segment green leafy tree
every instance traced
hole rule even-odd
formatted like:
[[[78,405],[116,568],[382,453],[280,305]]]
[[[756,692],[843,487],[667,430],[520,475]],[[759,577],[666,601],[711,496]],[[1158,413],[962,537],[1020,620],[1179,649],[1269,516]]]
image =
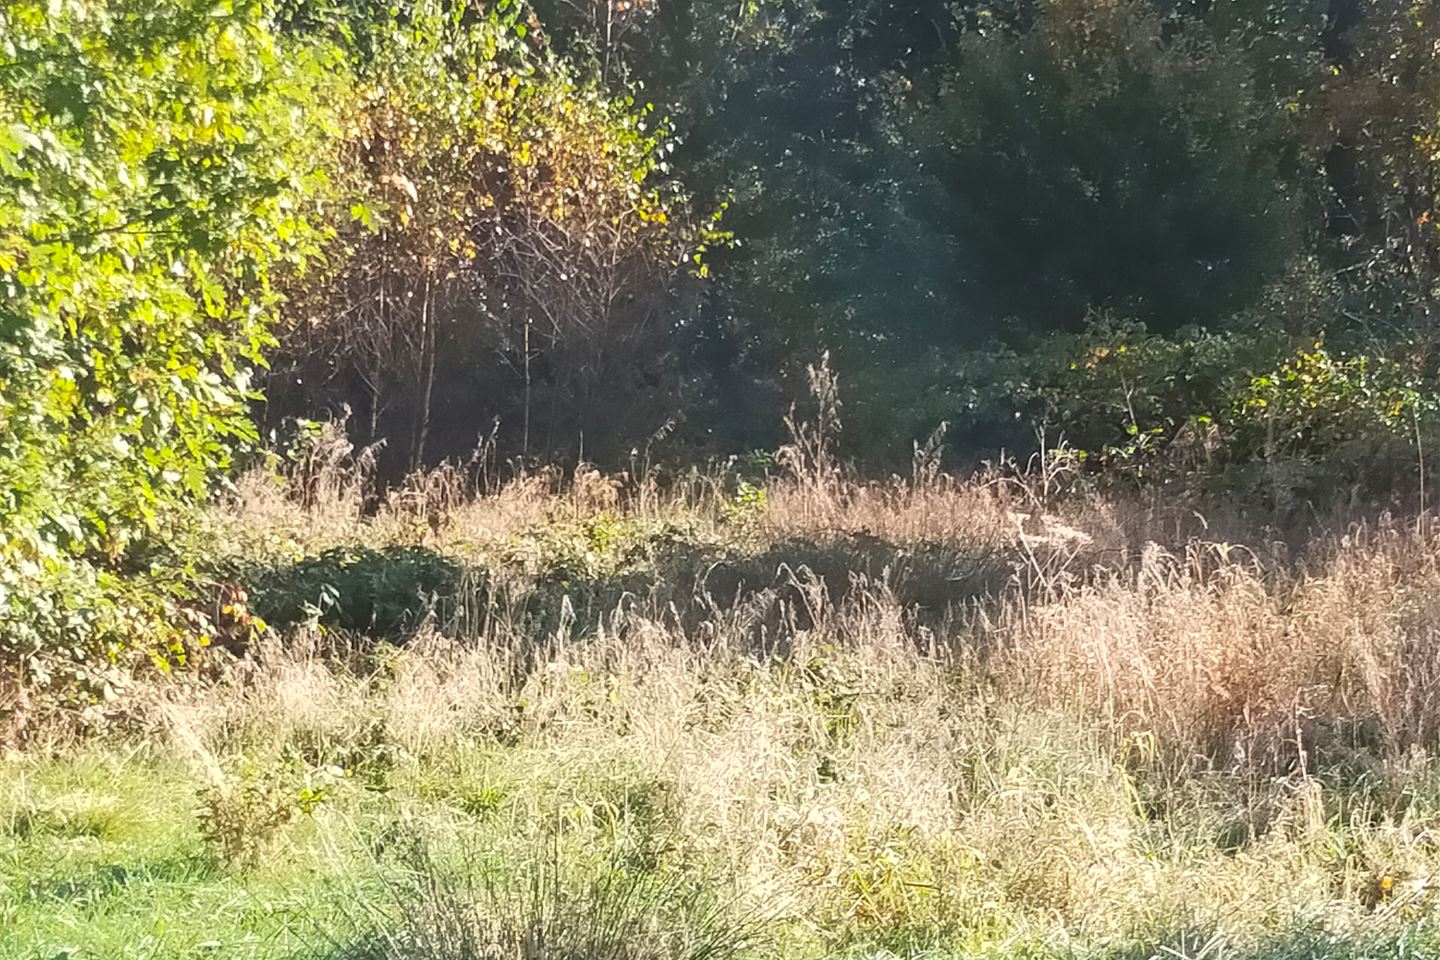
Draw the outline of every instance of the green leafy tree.
[[[134,546],[201,497],[255,432],[246,413],[253,373],[270,341],[274,275],[301,267],[320,239],[311,221],[329,166],[331,105],[343,101],[343,66],[328,46],[278,40],[259,5],[249,0],[13,0],[0,8],[0,655],[28,655],[63,636],[80,648],[103,639],[105,610],[88,599],[67,606],[63,585],[77,578],[100,589],[107,569],[132,559]]]
[[[941,327],[1016,319],[1028,329],[1080,328],[1094,310],[1108,309],[1143,320],[1154,330],[1221,321],[1256,297],[1299,251],[1294,195],[1283,186],[1271,143],[1277,139],[1272,105],[1258,96],[1244,60],[1228,54],[1204,34],[1167,36],[1162,19],[1139,6],[1088,0],[1053,0],[1042,7],[1032,28],[1017,37],[966,36],[930,98],[902,128],[918,172],[910,195],[932,256],[915,248],[916,261],[930,264]]]

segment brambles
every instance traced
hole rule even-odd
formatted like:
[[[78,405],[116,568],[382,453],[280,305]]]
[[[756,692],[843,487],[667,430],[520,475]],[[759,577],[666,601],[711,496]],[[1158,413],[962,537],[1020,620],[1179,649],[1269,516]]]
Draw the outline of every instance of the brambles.
[[[275,763],[262,767],[247,763],[238,774],[217,773],[215,781],[197,792],[200,804],[197,814],[202,836],[226,866],[238,870],[255,869],[271,851],[283,830],[296,816],[309,814],[327,799],[329,788],[345,776],[338,767],[315,771],[293,763]]]
[[[1345,351],[1318,339],[1296,345],[1291,339],[1255,331],[1197,332],[1181,337],[1160,337],[1138,325],[1100,320],[1083,334],[1053,337],[1027,353],[1006,352],[957,366],[948,402],[967,411],[957,419],[959,431],[1012,436],[1021,445],[1028,430],[1041,438],[1040,461],[1031,473],[1041,474],[1062,450],[1080,478],[1094,485],[1168,489],[1185,496],[1220,493],[1282,513],[1325,500],[1340,491],[1369,501],[1422,485],[1440,434],[1433,394],[1434,366],[1419,343]]]

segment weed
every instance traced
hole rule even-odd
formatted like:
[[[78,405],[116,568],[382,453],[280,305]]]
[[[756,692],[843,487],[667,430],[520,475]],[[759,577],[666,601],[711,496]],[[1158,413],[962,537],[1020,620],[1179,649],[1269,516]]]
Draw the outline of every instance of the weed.
[[[739,917],[701,885],[681,877],[633,870],[618,862],[587,863],[562,857],[557,847],[547,856],[529,857],[501,868],[495,858],[471,851],[447,862],[435,857],[427,845],[410,846],[405,871],[386,885],[385,894],[363,903],[356,919],[367,929],[332,956],[337,960],[472,960],[513,957],[576,960],[732,960],[757,943],[759,924]]]
[[[295,763],[266,765],[262,767],[247,763],[239,773],[221,776],[198,792],[199,806],[197,813],[202,835],[225,866],[242,871],[255,868],[273,848],[281,832],[296,816],[309,814],[328,798],[329,790],[345,775],[339,768],[297,770]]]

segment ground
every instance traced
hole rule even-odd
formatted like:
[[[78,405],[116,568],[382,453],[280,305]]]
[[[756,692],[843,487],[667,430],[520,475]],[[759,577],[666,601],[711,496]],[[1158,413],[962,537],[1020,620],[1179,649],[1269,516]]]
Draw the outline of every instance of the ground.
[[[442,477],[415,484],[365,516],[363,492],[339,474],[276,482],[257,472],[211,512],[201,530],[229,632],[185,669],[141,677],[116,699],[101,731],[42,724],[0,762],[0,957],[442,959],[494,956],[719,960],[749,956],[1273,960],[1429,957],[1440,953],[1433,911],[1440,872],[1440,698],[1440,542],[1425,521],[1370,517],[1286,530],[1241,516],[1089,495],[1058,500],[1015,479],[936,477],[863,485],[830,477],[611,479],[588,473],[519,479],[479,496],[455,494]]]

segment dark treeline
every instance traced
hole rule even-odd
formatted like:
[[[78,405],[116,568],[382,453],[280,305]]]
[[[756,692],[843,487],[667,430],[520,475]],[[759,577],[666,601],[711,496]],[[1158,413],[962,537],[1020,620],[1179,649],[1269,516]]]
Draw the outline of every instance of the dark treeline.
[[[1429,374],[1439,235],[1432,219],[1440,97],[1439,26],[1430,5],[1392,0],[896,2],[892,0],[537,0],[530,21],[542,44],[610,93],[651,104],[670,125],[659,168],[692,225],[723,209],[702,277],[673,267],[666,251],[625,271],[569,260],[522,282],[494,255],[472,261],[468,287],[439,308],[435,380],[397,368],[383,389],[355,356],[319,356],[308,338],[289,338],[271,381],[272,416],[352,409],[361,442],[386,437],[393,470],[414,466],[416,423],[430,421],[424,461],[463,454],[495,420],[504,453],[616,463],[660,430],[675,453],[727,453],[773,444],[781,412],[803,389],[803,368],[829,348],[843,380],[852,455],[885,470],[943,420],[962,455],[1034,446],[1037,425],[1111,461],[1152,455],[1200,417],[1239,446],[1252,423],[1220,423],[1258,405],[1256,380],[1285,380],[1286,363],[1325,364],[1330,392],[1412,392],[1425,404],[1426,379],[1370,383],[1388,361]],[[1096,360],[1124,350],[1149,358],[1119,372]],[[518,283],[532,292],[497,309],[495,289]],[[358,311],[374,291],[352,289],[342,299]],[[1293,441],[1315,425],[1285,423],[1279,432]],[[1295,454],[1319,452],[1320,439],[1304,437]],[[1425,410],[1406,407],[1401,433]]]

